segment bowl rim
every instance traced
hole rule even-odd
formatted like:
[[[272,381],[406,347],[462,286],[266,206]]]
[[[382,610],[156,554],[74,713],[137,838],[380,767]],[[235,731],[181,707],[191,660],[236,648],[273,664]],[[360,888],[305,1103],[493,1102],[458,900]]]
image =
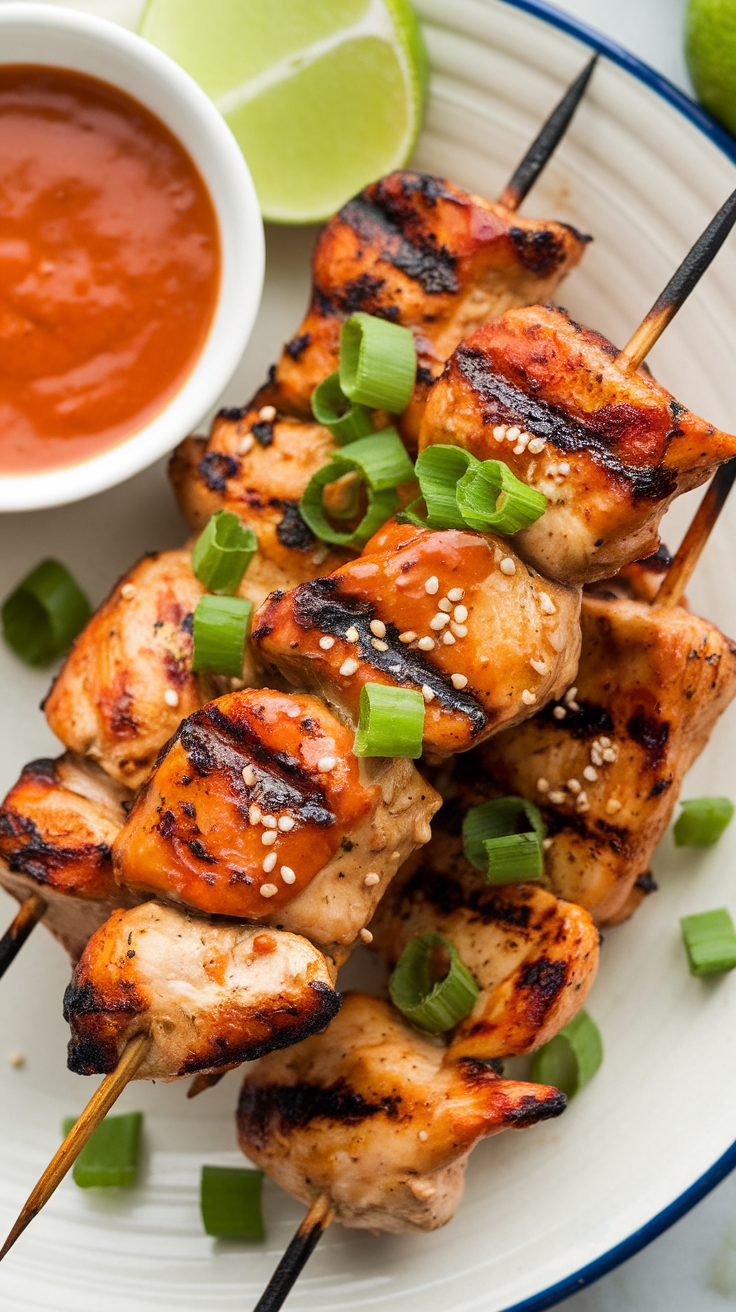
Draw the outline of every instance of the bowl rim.
[[[56,62],[42,49],[33,63],[82,71],[89,65],[90,47],[100,54],[100,71],[92,74],[137,100],[169,127],[193,161],[206,183],[218,221],[221,257],[220,284],[210,326],[192,368],[161,410],[139,428],[113,445],[73,464],[17,474],[0,473],[0,512],[32,511],[75,502],[124,482],[166,454],[196,426],[216,402],[237,367],[252,332],[261,299],[265,267],[265,240],[259,203],[248,165],[228,125],[208,96],[184,69],[156,46],[110,20],[78,10],[22,0],[6,0],[0,7],[0,31],[39,32],[39,45],[52,34],[62,35],[69,48],[79,41],[79,64],[67,47]],[[12,55],[0,63],[20,62]],[[135,86],[137,73],[142,78],[140,87]],[[158,91],[158,104],[150,103]]]

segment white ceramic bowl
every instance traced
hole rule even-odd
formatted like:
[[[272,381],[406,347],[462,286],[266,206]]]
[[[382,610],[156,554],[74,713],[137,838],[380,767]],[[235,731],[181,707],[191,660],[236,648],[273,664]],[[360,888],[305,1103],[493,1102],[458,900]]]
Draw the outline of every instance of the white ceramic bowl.
[[[69,466],[36,473],[0,476],[0,511],[34,510],[75,501],[117,484],[151,464],[184,437],[216,401],[236,367],[251,334],[261,297],[264,267],[264,237],[258,202],[249,169],[227,125],[204,92],[173,60],[135,34],[93,15],[37,3],[0,3],[0,63],[29,63],[67,68],[106,81],[142,103],[168,127],[187,150],[208,187],[218,219],[221,249],[221,283],[210,330],[194,367],[178,391],[152,420],[110,449]]]

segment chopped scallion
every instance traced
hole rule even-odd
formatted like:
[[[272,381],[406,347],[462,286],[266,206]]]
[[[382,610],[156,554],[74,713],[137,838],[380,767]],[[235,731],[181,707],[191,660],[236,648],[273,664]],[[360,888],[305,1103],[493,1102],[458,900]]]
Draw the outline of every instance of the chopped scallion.
[[[208,595],[201,596],[194,613],[193,622],[194,650],[192,668],[194,672],[206,671],[240,678],[243,670],[244,653],[253,614],[253,604],[246,598]]]
[[[4,639],[20,658],[32,665],[43,665],[65,652],[87,623],[91,610],[88,600],[64,565],[52,558],[41,562],[26,576],[5,601],[2,607],[2,622]]]
[[[532,1061],[532,1081],[556,1087],[571,1100],[597,1072],[603,1060],[603,1046],[599,1029],[587,1012],[581,1010],[552,1040],[537,1050]]]
[[[676,846],[707,846],[716,843],[733,817],[735,805],[726,797],[703,797],[681,801],[682,811],[674,826],[673,833]]]
[[[391,516],[400,504],[395,488],[412,480],[414,475],[413,466],[395,429],[388,428],[343,447],[327,464],[313,475],[301,499],[300,511],[304,520],[320,540],[339,545],[361,547]],[[354,471],[363,479],[367,508],[359,524],[351,531],[344,531],[334,527],[328,519],[324,502],[325,489]],[[338,509],[337,518],[343,518],[342,510]]]
[[[404,410],[410,399],[416,376],[417,359],[413,336],[409,329],[363,312],[356,312],[342,325],[339,370],[339,381],[343,393],[354,403],[398,414]]]
[[[130,1187],[136,1182],[140,1133],[143,1116],[139,1111],[105,1118],[77,1157],[73,1170],[73,1177],[78,1187]],[[69,1117],[63,1121],[63,1133],[65,1138],[76,1122],[77,1117]]]
[[[505,463],[495,460],[488,460],[468,469],[457,485],[457,505],[467,526],[480,532],[496,532],[511,536],[534,523],[545,511],[548,501],[543,494],[519,480]]]
[[[484,870],[490,883],[505,883],[540,879],[543,873],[543,855],[544,825],[540,811],[532,802],[520,797],[506,797],[488,801],[470,809],[465,815],[462,828],[464,852],[468,860],[478,868]]]
[[[355,754],[364,757],[401,757],[415,759],[421,757],[425,712],[425,703],[421,692],[411,689],[397,688],[376,683],[367,683],[360,689],[359,722],[354,745]]]
[[[450,1029],[471,1012],[478,996],[479,990],[473,977],[461,961],[453,944],[441,935],[428,932],[417,936],[407,944],[390,978],[389,991],[394,1004],[416,1027],[432,1033],[439,1033]],[[442,949],[449,957],[449,968],[443,978],[435,980],[433,969],[438,949]]]
[[[219,511],[213,514],[195,544],[192,553],[192,569],[198,580],[214,594],[234,594],[258,546],[258,540],[253,530],[244,526],[238,516],[231,512]]]
[[[203,1165],[202,1170],[200,1192],[201,1215],[206,1233],[214,1237],[240,1238],[252,1241],[262,1240],[265,1233],[261,1205],[263,1170]]]
[[[329,430],[340,445],[351,442],[373,432],[374,426],[371,411],[364,406],[352,403],[345,395],[340,387],[339,374],[336,370],[314,389],[311,399],[312,412],[316,421]]]
[[[736,965],[736,932],[731,915],[725,907],[684,917],[680,922],[691,974],[698,977],[732,970]]]
[[[467,526],[457,504],[457,485],[470,468],[481,465],[477,459],[461,447],[441,445],[432,445],[425,448],[418,456],[415,467],[415,471],[426,506],[428,526],[435,529],[463,529]]]

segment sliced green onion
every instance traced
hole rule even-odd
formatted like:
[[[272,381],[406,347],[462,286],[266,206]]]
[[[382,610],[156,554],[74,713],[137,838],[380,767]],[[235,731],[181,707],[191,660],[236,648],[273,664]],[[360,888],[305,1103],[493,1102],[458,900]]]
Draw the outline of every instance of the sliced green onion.
[[[388,427],[378,432],[351,443],[341,449],[338,458],[346,461],[362,472],[366,480],[375,491],[387,490],[411,482],[415,477],[414,466],[395,428]]]
[[[75,1182],[80,1188],[99,1187],[130,1187],[135,1183],[138,1169],[138,1158],[142,1113],[133,1112],[105,1118],[84,1147],[75,1162],[73,1172]],[[63,1121],[63,1133],[65,1137],[75,1125],[77,1117],[69,1117]]]
[[[213,514],[194,546],[192,553],[192,569],[198,580],[213,593],[224,594],[234,594],[258,546],[258,540],[253,530],[244,526],[238,516],[231,512],[219,511]]]
[[[203,1165],[202,1170],[200,1192],[200,1206],[205,1232],[214,1237],[236,1237],[254,1241],[261,1241],[265,1234],[261,1205],[263,1170]]]
[[[490,531],[512,535],[527,527],[541,517],[547,506],[547,499],[543,494],[519,480],[505,463],[495,460],[488,460],[468,469],[456,487],[457,505],[467,526],[477,531],[486,532]]]
[[[329,430],[337,442],[341,445],[367,435],[374,431],[373,417],[369,409],[361,405],[353,404],[345,395],[340,387],[339,374],[336,370],[314,389],[311,399],[311,406],[314,417],[318,423]]]
[[[398,508],[400,504],[395,488],[414,479],[413,465],[395,429],[388,428],[343,447],[328,464],[315,473],[307,486],[300,502],[300,511],[305,522],[320,540],[338,545],[362,547]],[[358,472],[364,481],[367,507],[364,517],[353,531],[341,531],[330,523],[324,508],[324,489],[350,472]],[[343,513],[338,510],[338,519]]]
[[[46,559],[39,563],[21,582],[5,601],[2,607],[2,623],[4,640],[20,658],[32,665],[43,665],[66,651],[90,618],[91,608],[87,598],[64,565],[53,559]]]
[[[457,504],[457,485],[469,469],[480,466],[480,462],[470,453],[458,446],[432,445],[425,448],[418,457],[414,468],[427,509],[427,525],[434,529],[463,529],[467,526]]]
[[[194,649],[192,667],[194,672],[205,671],[238,677],[242,675],[245,648],[249,633],[254,605],[246,598],[208,595],[201,596],[194,613],[193,622]]]
[[[540,879],[543,873],[543,844],[545,833],[542,817],[538,808],[525,798],[512,796],[492,800],[470,809],[464,817],[462,829],[464,853],[470,862],[485,872],[490,883],[506,883]]]
[[[354,745],[355,754],[364,757],[401,757],[415,759],[421,757],[425,714],[425,703],[421,692],[412,689],[396,688],[376,683],[367,683],[360,689],[359,722]]]
[[[682,918],[680,922],[691,974],[695,976],[702,976],[728,971],[736,967],[736,931],[730,914],[724,907]]]
[[[407,944],[390,978],[389,991],[394,1005],[417,1027],[432,1033],[439,1033],[450,1029],[471,1012],[479,993],[478,987],[473,977],[461,961],[452,943],[439,934],[428,932],[417,936]],[[433,959],[437,948],[444,948],[449,955],[450,961],[449,972],[441,979],[433,982]]]
[[[532,1081],[556,1087],[571,1100],[597,1072],[603,1060],[603,1045],[599,1029],[587,1012],[581,1010],[551,1041],[541,1047],[534,1055],[532,1063]]]
[[[679,846],[707,846],[716,843],[734,816],[734,804],[726,797],[702,797],[681,802],[682,811],[674,826],[673,833],[675,844]]]
[[[417,362],[416,351],[411,330],[363,312],[356,312],[342,325],[339,370],[339,380],[342,391],[352,402],[398,414],[404,410],[409,401],[415,383]]]

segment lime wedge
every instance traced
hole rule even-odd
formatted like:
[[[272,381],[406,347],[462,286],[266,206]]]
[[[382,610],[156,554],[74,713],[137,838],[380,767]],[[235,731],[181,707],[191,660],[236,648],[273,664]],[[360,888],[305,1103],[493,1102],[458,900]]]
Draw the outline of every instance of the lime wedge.
[[[697,95],[704,107],[735,136],[736,134],[736,0],[690,0],[687,11],[685,34],[685,50],[688,69]]]
[[[406,163],[418,133],[427,78],[427,59],[416,15],[407,0],[148,0],[139,29],[142,35],[168,53],[196,79],[225,116],[250,166],[265,219],[284,224],[324,220],[370,181]]]

